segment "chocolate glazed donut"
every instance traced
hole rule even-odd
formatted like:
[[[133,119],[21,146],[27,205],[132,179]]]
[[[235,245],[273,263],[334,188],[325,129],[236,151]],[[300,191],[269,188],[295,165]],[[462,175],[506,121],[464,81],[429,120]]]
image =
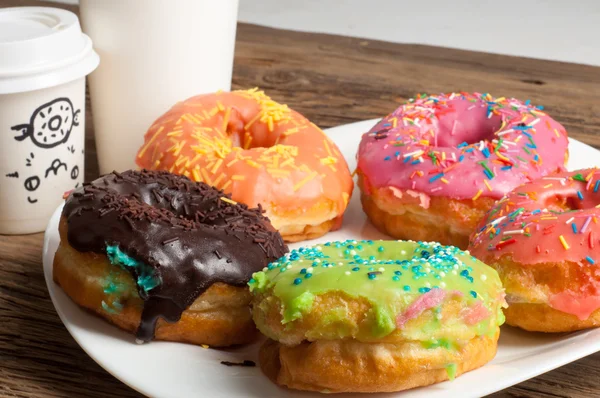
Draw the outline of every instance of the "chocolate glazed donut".
[[[128,256],[150,267],[152,275],[158,281],[155,287],[144,289],[138,284],[138,292],[144,303],[137,338],[146,342],[153,338],[157,319],[162,318],[169,322],[177,322],[186,308],[215,282],[236,286],[245,286],[252,274],[283,255],[288,250],[279,234],[274,230],[260,208],[250,209],[245,205],[236,203],[221,191],[202,183],[193,182],[187,178],[164,172],[141,170],[109,174],[72,192],[66,202],[63,213],[68,225],[68,242],[76,251],[85,252],[107,253],[107,246],[116,246]],[[139,267],[127,267],[135,280],[141,277]]]

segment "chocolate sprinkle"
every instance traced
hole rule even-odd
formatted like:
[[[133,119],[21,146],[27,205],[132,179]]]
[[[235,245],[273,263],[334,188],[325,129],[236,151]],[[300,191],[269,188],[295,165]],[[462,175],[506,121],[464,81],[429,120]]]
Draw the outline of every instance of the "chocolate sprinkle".
[[[227,366],[232,366],[251,367],[255,367],[256,365],[257,364],[253,361],[249,360],[245,360],[242,362],[235,362],[225,361],[221,361],[221,364]]]
[[[219,282],[235,286],[245,286],[253,274],[288,252],[280,235],[271,225],[260,208],[250,209],[244,204],[222,206],[221,197],[231,198],[222,191],[203,183],[194,182],[183,176],[176,176],[167,172],[142,170],[108,174],[73,191],[67,200],[63,212],[68,224],[68,240],[71,246],[81,252],[106,253],[106,245],[115,245],[127,255],[151,267],[160,284],[146,292],[140,286],[137,291],[144,302],[141,321],[136,334],[140,340],[150,341],[154,336],[156,322],[160,317],[169,322],[178,322],[183,311],[214,283]],[[126,267],[134,278],[138,277],[136,267]],[[178,245],[169,245],[178,240]]]

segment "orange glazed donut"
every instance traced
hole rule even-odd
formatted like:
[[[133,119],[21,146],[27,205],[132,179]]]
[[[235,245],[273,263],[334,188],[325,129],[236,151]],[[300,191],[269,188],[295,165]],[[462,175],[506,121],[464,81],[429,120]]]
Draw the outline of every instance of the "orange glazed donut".
[[[178,103],[156,121],[145,134],[145,142],[137,154],[136,161],[141,168],[167,170],[209,184],[232,194],[233,200],[252,206],[262,205],[273,225],[288,242],[315,238],[339,227],[353,189],[353,182],[346,162],[336,145],[314,124],[298,113],[272,100],[261,91],[253,89],[245,91],[223,92],[197,96]]]

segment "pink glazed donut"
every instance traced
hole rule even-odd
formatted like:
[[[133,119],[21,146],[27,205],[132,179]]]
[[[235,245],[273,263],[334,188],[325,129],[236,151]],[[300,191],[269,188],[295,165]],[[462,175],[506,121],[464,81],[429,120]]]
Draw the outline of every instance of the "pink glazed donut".
[[[564,332],[600,326],[600,256],[597,251],[600,246],[600,169],[587,169],[545,177],[518,187],[502,199],[488,212],[471,238],[469,249],[471,254],[497,270],[506,290],[509,308],[504,311],[507,323],[527,330],[545,332]]]
[[[454,93],[435,96],[420,96],[409,101],[384,118],[362,137],[358,153],[358,174],[363,208],[374,225],[394,238],[430,241],[467,248],[469,236],[485,213],[495,201],[514,188],[533,179],[563,170],[568,158],[567,134],[563,126],[536,107],[513,98],[493,98],[490,94],[471,93]]]

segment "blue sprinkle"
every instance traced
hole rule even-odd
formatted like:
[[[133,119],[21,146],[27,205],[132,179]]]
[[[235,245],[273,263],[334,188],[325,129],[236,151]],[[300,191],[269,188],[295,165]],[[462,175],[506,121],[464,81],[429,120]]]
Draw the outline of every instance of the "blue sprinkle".
[[[483,170],[484,174],[488,177],[488,179],[492,180],[494,176],[486,169]]]
[[[583,200],[584,198],[582,193],[580,192],[582,191],[577,191],[577,195],[580,200]]]
[[[526,129],[530,128],[530,126],[523,126],[522,129],[523,129],[522,134],[523,134],[530,138],[533,138],[533,136],[525,131],[523,130]]]
[[[410,286],[406,285],[404,287],[403,285],[403,290],[405,291],[409,291],[411,290]]]
[[[391,278],[395,281],[399,281],[400,278],[398,276],[394,276]]]
[[[541,213],[541,210],[539,209],[535,209],[537,210],[534,210],[531,212],[533,216],[534,215]]]
[[[468,143],[466,142],[462,142],[461,144],[457,145],[457,148],[462,148],[468,146]]]
[[[420,163],[420,161],[418,160],[413,160],[415,161],[411,162],[411,165],[415,165]]]
[[[429,181],[431,183],[443,177],[444,175],[444,173],[441,173],[437,174],[430,178]]]
[[[388,161],[392,159],[391,158],[390,156],[386,156],[384,159],[384,161]]]
[[[537,162],[539,159],[539,155],[537,154],[534,156],[534,160]]]
[[[468,281],[472,283],[474,282],[474,278],[470,276],[465,277],[468,279],[466,280],[470,280]]]
[[[467,270],[462,270],[460,273],[461,276],[466,277],[470,274],[469,273]]]
[[[525,143],[527,144],[525,145],[531,149],[536,149],[537,147],[538,146],[529,143]]]
[[[470,291],[469,293],[474,297],[472,298],[477,298],[477,293],[475,291]]]
[[[376,274],[369,273],[368,276],[368,278],[372,280],[376,278]]]
[[[410,161],[410,157],[405,157],[403,163],[408,163]]]
[[[472,147],[467,149],[463,152],[470,153],[474,151],[474,148]]]
[[[426,293],[430,291],[431,289],[426,287],[422,287],[418,289],[420,293]]]
[[[305,279],[307,279],[311,277],[312,277],[312,273],[308,273],[305,275]]]
[[[307,271],[306,268],[302,268],[300,271],[300,274],[306,274]]]
[[[383,252],[385,250],[383,246],[381,246],[378,248],[378,252]]]
[[[576,223],[573,222],[571,225],[572,229],[574,234],[577,234],[577,228]]]
[[[543,110],[544,108],[544,106],[540,105],[539,104],[536,108],[539,110]]]
[[[595,262],[590,256],[586,256],[586,260],[591,264],[594,265],[595,263]]]
[[[463,161],[465,157],[464,155],[460,155],[458,159],[459,162],[462,162]]]
[[[593,192],[596,193],[598,190],[600,186],[600,180],[597,180],[595,184]]]
[[[529,99],[525,101],[525,105],[530,105],[531,101],[531,99],[530,101]]]
[[[508,165],[506,166],[504,166],[500,169],[504,171],[509,170],[513,167]]]
[[[356,271],[355,272],[360,270],[360,268],[359,267],[356,267],[352,268],[352,271]]]
[[[402,273],[401,271],[395,271],[394,274],[399,276],[403,274]]]
[[[297,279],[294,279],[293,283],[295,284],[293,285],[298,285],[302,283],[302,279],[300,278],[296,278]]]
[[[400,152],[398,151],[396,151],[395,154],[396,157],[400,156]]]
[[[525,130],[532,128],[532,126],[528,126],[527,125],[523,126],[513,126],[514,131],[515,130],[518,130],[522,132],[523,133],[525,133]]]
[[[482,152],[485,157],[485,158],[489,158],[490,157],[490,153],[488,148],[486,146],[482,151]]]

